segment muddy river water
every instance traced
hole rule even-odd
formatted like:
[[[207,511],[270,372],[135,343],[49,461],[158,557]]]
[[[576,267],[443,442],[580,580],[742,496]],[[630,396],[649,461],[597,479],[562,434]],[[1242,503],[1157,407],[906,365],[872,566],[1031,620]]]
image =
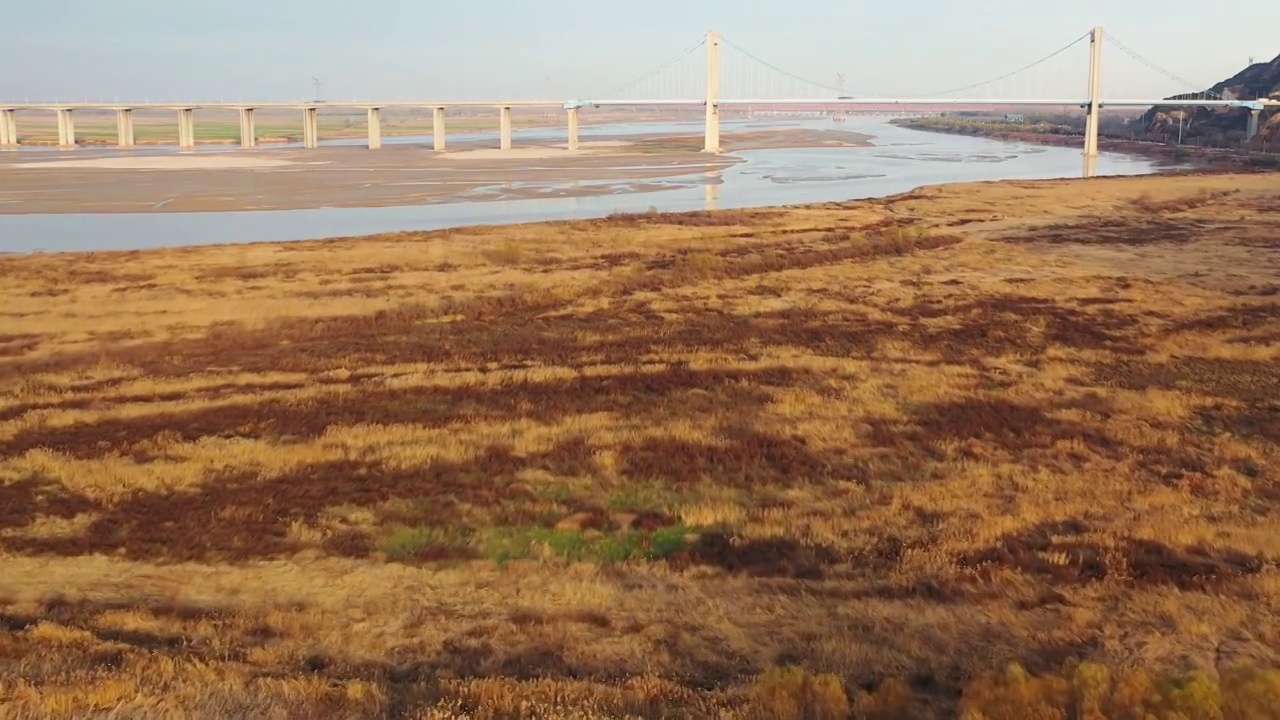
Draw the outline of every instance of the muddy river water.
[[[209,212],[0,214],[0,252],[116,250],[185,245],[295,240],[474,225],[598,217],[616,212],[701,210],[821,202],[891,195],[925,185],[970,181],[1078,177],[1083,169],[1079,150],[923,132],[896,127],[883,118],[853,117],[837,126],[827,119],[778,122],[747,121],[724,123],[726,132],[784,125],[855,131],[872,135],[872,147],[829,147],[746,150],[732,153],[744,162],[710,172],[610,184],[609,193],[571,196],[573,183],[538,182],[532,187],[506,183],[474,189],[466,200],[405,206]],[[702,131],[699,124],[666,123],[661,125],[607,125],[582,128],[583,139],[649,133],[693,134]],[[1096,166],[1099,175],[1144,174],[1161,171],[1161,165],[1150,159],[1104,153]],[[556,138],[564,131],[533,129],[516,133],[515,142]],[[387,144],[429,142],[430,138],[387,138]],[[523,199],[506,199],[517,189]]]

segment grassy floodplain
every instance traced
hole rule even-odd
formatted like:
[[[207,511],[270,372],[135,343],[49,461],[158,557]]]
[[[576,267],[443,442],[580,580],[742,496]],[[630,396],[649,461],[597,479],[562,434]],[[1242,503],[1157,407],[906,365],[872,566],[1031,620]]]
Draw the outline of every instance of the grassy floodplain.
[[[416,233],[319,242],[0,258],[0,715],[78,717],[114,710],[127,717],[698,718],[1273,718],[1280,685],[1280,514],[1280,175],[1202,175],[942,186],[875,201]]]

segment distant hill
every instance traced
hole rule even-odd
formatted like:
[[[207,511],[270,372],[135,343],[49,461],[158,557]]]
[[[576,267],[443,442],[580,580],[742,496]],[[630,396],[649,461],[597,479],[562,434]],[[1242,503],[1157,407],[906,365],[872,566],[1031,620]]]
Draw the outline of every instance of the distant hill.
[[[1145,114],[1142,121],[1149,135],[1172,139],[1177,136],[1179,114],[1183,115],[1183,140],[1214,146],[1238,145],[1243,140],[1247,129],[1248,111],[1243,109],[1209,108],[1189,106],[1185,108],[1153,108]],[[1273,60],[1250,65],[1234,76],[1215,85],[1209,90],[1226,98],[1245,99],[1271,98],[1280,99],[1280,55]],[[1280,142],[1280,115],[1271,110],[1263,116],[1259,137],[1259,141]],[[1196,97],[1196,95],[1180,95],[1167,98],[1173,100]]]

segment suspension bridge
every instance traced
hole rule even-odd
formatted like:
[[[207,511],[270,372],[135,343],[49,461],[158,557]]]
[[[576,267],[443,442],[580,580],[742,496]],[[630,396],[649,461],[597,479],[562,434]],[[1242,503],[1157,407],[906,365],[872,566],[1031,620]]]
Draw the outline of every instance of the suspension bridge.
[[[904,110],[925,111],[1030,107],[1080,108],[1087,114],[1084,147],[1086,166],[1097,156],[1100,111],[1105,108],[1196,107],[1240,108],[1249,112],[1248,137],[1256,134],[1262,112],[1280,101],[1264,98],[1236,98],[1210,92],[1152,62],[1097,26],[1051,53],[990,79],[918,94],[858,92],[846,91],[841,74],[838,86],[805,78],[774,64],[713,31],[648,72],[628,82],[578,100],[411,101],[407,102],[348,101],[248,102],[0,102],[0,148],[15,148],[19,143],[17,116],[20,111],[56,112],[60,148],[76,147],[73,113],[79,110],[115,110],[119,148],[134,148],[133,111],[163,108],[178,113],[178,145],[183,150],[195,147],[195,110],[235,110],[240,116],[240,146],[256,147],[255,109],[284,108],[301,110],[304,148],[315,148],[319,142],[318,112],[324,107],[367,110],[369,149],[381,148],[381,110],[391,108],[432,108],[434,149],[446,150],[446,114],[449,109],[484,107],[499,110],[499,148],[512,148],[512,111],[516,108],[554,108],[566,112],[567,148],[579,149],[579,116],[581,109],[609,107],[705,109],[704,152],[721,153],[720,130],[722,109],[814,111],[826,112]],[[1103,66],[1103,46],[1111,48],[1118,60]]]

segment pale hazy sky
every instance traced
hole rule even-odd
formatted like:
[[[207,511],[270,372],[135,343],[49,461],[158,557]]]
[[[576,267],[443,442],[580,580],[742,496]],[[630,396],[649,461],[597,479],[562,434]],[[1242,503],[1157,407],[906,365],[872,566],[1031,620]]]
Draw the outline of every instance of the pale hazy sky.
[[[992,77],[1049,53],[1097,24],[1155,62],[1190,80],[1211,84],[1239,70],[1252,55],[1268,60],[1280,52],[1280,4],[1275,0],[1236,0],[1218,4],[1195,0],[1165,0],[1155,4],[1133,0],[913,0],[870,3],[851,0],[355,0],[127,0],[0,0],[5,7],[0,32],[0,99],[294,100],[313,97],[312,75],[322,78],[325,98],[442,99],[586,98],[641,74],[694,43],[708,28],[793,73],[831,84],[840,70],[852,92],[949,87]],[[1105,60],[1120,60],[1120,53],[1109,49]]]

